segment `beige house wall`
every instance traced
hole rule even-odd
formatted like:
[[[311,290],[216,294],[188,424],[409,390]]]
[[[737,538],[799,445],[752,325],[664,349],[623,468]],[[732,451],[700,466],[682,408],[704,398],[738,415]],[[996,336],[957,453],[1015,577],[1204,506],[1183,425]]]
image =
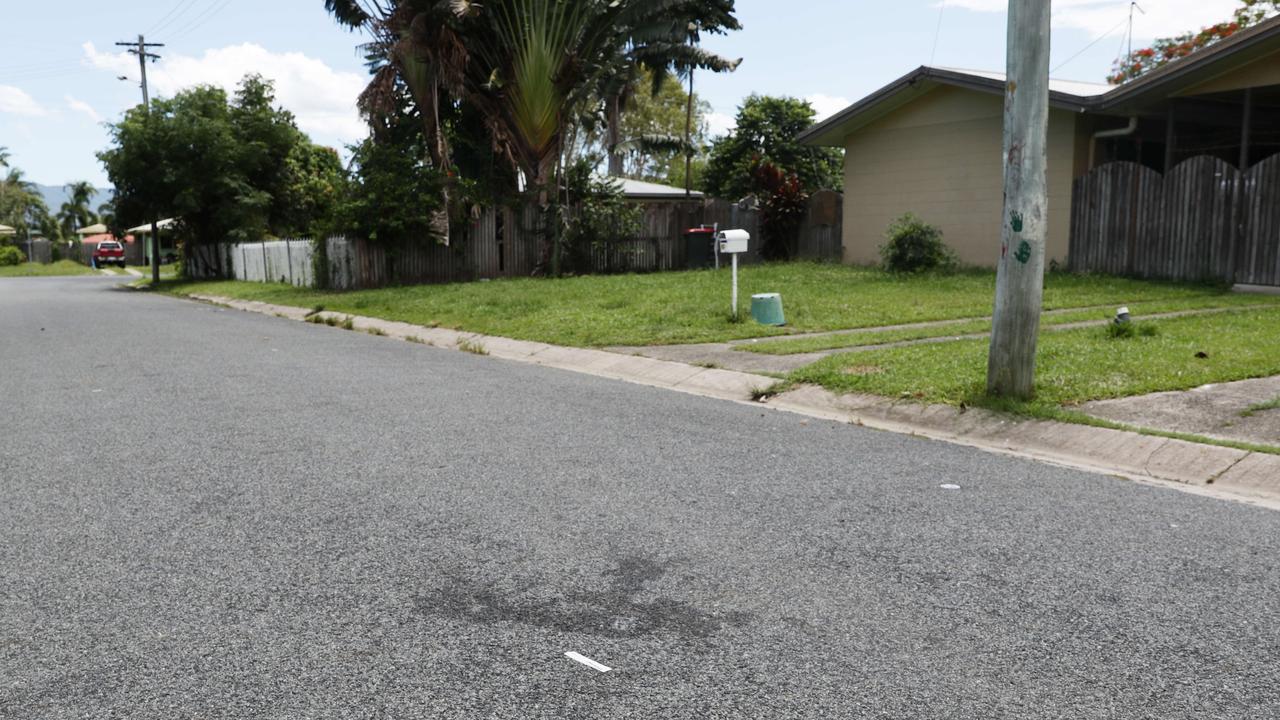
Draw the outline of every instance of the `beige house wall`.
[[[845,263],[875,264],[885,231],[892,220],[909,211],[942,229],[944,242],[956,251],[962,263],[993,267],[998,257],[1002,203],[1002,96],[950,86],[942,86],[851,134],[845,142],[843,243]],[[1048,258],[1064,263],[1067,254],[1072,177],[1087,163],[1087,136],[1078,132],[1075,113],[1051,109],[1048,154],[1049,225],[1047,246]]]

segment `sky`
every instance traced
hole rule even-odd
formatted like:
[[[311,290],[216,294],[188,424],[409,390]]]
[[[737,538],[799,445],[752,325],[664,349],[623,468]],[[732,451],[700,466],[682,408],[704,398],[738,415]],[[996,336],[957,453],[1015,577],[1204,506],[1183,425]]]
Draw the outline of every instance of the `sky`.
[[[0,0],[5,30],[0,46],[0,142],[31,181],[52,185],[85,179],[103,188],[109,184],[94,154],[109,144],[105,125],[140,101],[138,61],[115,42],[136,40],[139,33],[166,46],[152,49],[162,57],[147,68],[152,96],[168,96],[186,87],[207,82],[231,89],[244,74],[255,71],[275,81],[278,101],[294,113],[301,128],[317,142],[341,148],[366,134],[353,104],[367,77],[357,46],[362,37],[340,28],[325,11],[323,0],[69,0],[40,3]],[[727,132],[742,98],[752,93],[808,98],[821,119],[922,64],[1003,71],[1007,0],[809,0],[803,3],[772,0],[737,0],[737,14],[745,29],[727,36],[705,36],[704,46],[725,56],[744,59],[735,73],[695,75],[695,92],[712,105],[709,125],[714,133]],[[1054,0],[1051,67],[1056,78],[1101,82],[1127,41],[1130,0]],[[1157,38],[1228,19],[1239,0],[1141,0],[1133,22],[1133,47],[1142,47]]]

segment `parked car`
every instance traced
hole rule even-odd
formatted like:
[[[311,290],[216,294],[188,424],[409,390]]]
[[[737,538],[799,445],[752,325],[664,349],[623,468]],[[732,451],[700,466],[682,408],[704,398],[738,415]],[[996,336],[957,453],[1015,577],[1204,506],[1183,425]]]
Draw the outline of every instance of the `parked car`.
[[[115,264],[122,268],[125,266],[125,251],[123,245],[117,241],[103,241],[98,244],[92,255],[95,267],[99,267],[110,264]]]

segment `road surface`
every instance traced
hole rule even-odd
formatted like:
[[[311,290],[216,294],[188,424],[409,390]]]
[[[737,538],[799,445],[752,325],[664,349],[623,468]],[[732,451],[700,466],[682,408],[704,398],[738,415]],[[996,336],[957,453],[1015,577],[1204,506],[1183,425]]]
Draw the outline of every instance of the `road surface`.
[[[1280,516],[1276,512],[930,441],[646,387],[118,289],[109,277],[0,279],[0,718],[1271,718],[1280,716]],[[573,652],[611,669],[606,673],[565,656]]]

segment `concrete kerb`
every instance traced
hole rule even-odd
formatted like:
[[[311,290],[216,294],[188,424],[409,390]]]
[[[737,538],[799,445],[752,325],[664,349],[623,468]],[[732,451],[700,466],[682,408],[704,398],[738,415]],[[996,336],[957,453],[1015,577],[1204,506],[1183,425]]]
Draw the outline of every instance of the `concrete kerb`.
[[[599,350],[565,347],[325,311],[317,314],[340,323],[350,318],[353,330],[374,331],[401,340],[413,339],[445,349],[477,348],[496,358],[531,363],[738,402],[819,418],[920,436],[1181,489],[1280,509],[1280,456],[1113,429],[1040,420],[1019,419],[991,411],[925,404],[867,395],[837,395],[816,386],[802,386],[762,402],[753,401],[753,394],[774,384],[776,379],[766,376]],[[247,311],[301,321],[314,314],[304,308],[194,294],[193,299]]]

